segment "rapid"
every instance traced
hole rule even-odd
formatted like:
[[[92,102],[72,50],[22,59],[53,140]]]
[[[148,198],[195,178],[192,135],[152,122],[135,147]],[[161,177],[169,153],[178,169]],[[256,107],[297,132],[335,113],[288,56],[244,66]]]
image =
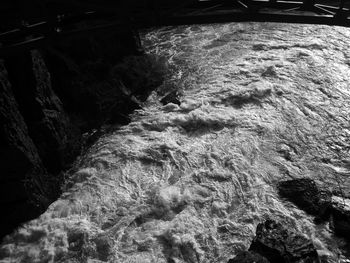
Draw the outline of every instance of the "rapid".
[[[126,263],[177,262],[225,262],[240,251],[248,248],[254,236],[257,224],[271,217],[311,239],[320,255],[330,262],[349,262],[345,249],[348,245],[345,240],[335,236],[327,223],[315,225],[313,217],[278,195],[276,185],[279,181],[294,178],[311,178],[328,189],[337,191],[339,187],[346,196],[350,195],[350,29],[330,26],[268,23],[231,23],[221,24],[168,27],[143,32],[142,41],[147,52],[165,58],[174,72],[158,89],[179,89],[181,105],[171,103],[162,105],[156,92],[152,93],[141,109],[134,113],[130,124],[115,129],[105,134],[76,161],[74,172],[69,175],[62,196],[40,217],[25,224],[4,239],[0,247],[0,262],[119,262]]]

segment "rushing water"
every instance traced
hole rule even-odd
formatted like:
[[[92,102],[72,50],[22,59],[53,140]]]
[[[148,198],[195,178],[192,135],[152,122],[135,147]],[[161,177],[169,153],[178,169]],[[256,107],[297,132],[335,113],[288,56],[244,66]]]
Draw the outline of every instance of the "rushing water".
[[[191,26],[159,29],[144,33],[143,42],[148,52],[164,56],[175,69],[173,76],[166,81],[163,88],[174,86],[182,91],[181,105],[169,104],[162,107],[156,94],[152,95],[142,111],[137,112],[130,124],[100,138],[76,164],[76,171],[71,177],[65,193],[39,218],[28,223],[6,238],[1,247],[2,262],[192,262],[225,262],[239,251],[249,247],[258,223],[271,216],[312,239],[319,254],[330,262],[347,262],[343,250],[346,245],[345,241],[333,235],[327,223],[315,225],[314,218],[278,196],[275,183],[284,179],[309,177],[331,190],[337,191],[340,183],[346,196],[350,196],[350,101],[350,29],[338,27],[265,23],[233,23],[221,25]]]

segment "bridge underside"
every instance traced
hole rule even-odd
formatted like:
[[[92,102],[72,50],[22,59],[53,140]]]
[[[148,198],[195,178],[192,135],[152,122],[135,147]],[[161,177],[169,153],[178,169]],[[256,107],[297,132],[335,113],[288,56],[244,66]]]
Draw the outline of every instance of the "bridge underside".
[[[129,30],[158,26],[188,24],[245,21],[262,21],[335,25],[350,26],[350,4],[344,0],[335,1],[329,0],[301,0],[297,1],[279,0],[173,0],[164,1],[158,0],[134,0],[130,1],[94,0],[37,0],[33,1],[17,0],[6,0],[0,4],[0,56],[7,56],[22,50],[26,50],[47,44],[48,41],[56,41],[60,38],[67,38],[80,36],[85,34],[89,35],[113,28]]]

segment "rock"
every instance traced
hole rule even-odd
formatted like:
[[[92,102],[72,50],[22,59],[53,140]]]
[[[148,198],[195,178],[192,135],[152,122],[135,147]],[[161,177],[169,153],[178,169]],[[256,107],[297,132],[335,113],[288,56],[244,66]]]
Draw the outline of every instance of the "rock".
[[[281,196],[286,198],[308,213],[319,216],[324,219],[328,214],[330,206],[331,200],[331,194],[325,191],[321,191],[313,180],[306,178],[301,178],[303,179],[298,179],[283,181],[278,184],[278,189]]]
[[[269,219],[257,226],[256,235],[249,249],[249,250],[259,254],[265,257],[272,263],[291,263],[289,262],[308,263],[319,262],[319,258],[316,250],[311,241],[303,236],[288,229],[281,224]]]
[[[331,218],[331,226],[334,230],[336,234],[347,238],[350,239],[350,199],[340,197],[336,196],[332,196]]]
[[[0,163],[1,167],[0,184],[0,202],[2,209],[2,215],[0,218],[0,238],[9,233],[16,225],[24,220],[28,220],[34,217],[39,210],[28,201],[35,198],[39,192],[45,192],[43,181],[45,181],[45,170],[41,161],[37,148],[34,143],[29,134],[27,125],[19,110],[19,106],[14,96],[10,82],[8,80],[8,75],[1,60],[0,63],[0,135]],[[27,184],[22,184],[25,179]]]
[[[336,234],[340,236],[350,237],[350,199],[333,195],[333,197],[330,192],[320,190],[314,181],[310,179],[297,179],[280,182],[278,186],[280,195],[295,203],[299,207],[309,213],[318,216],[316,219],[327,219],[331,216],[330,224]]]
[[[9,75],[9,79],[17,102],[19,106],[19,110],[28,128],[28,132],[36,147],[43,163],[48,172],[57,173],[63,168],[65,151],[68,141],[68,119],[61,102],[52,89],[50,76],[42,55],[36,50],[35,50],[12,57],[4,62]]]
[[[60,100],[51,87],[51,79],[42,54],[37,50],[20,53],[15,56],[8,57],[0,66],[0,87],[1,91],[0,98],[1,103],[0,110],[0,164],[2,168],[0,179],[0,190],[1,204],[3,208],[0,227],[0,238],[12,231],[18,224],[36,217],[46,209],[49,204],[57,198],[60,192],[58,173],[66,167],[67,161],[74,154],[73,150],[76,144],[67,115]]]
[[[47,52],[46,56],[52,79],[52,84],[55,91],[63,103],[65,110],[76,118],[80,129],[83,133],[100,126],[107,122],[110,124],[126,124],[130,122],[128,115],[136,109],[140,109],[142,104],[148,97],[151,91],[162,83],[166,69],[165,62],[156,56],[146,54],[137,56],[132,54],[138,53],[130,45],[128,50],[125,46],[120,51],[116,43],[120,37],[116,34],[111,35],[107,34],[104,40],[101,35],[99,38],[93,37],[79,46],[75,41],[62,43],[58,43]],[[106,48],[114,51],[111,56],[104,52]],[[119,52],[125,48],[126,52]],[[72,50],[77,50],[77,52],[72,52]]]
[[[160,102],[164,105],[168,105],[166,104],[172,103],[178,105],[182,104],[181,103],[179,99],[180,95],[178,91],[176,90],[177,91],[173,91],[169,93],[160,100]]]
[[[239,252],[234,258],[229,260],[228,263],[269,263],[269,261],[264,257],[252,251],[242,251],[244,252]]]
[[[0,125],[1,132],[0,145],[1,143],[0,152],[3,173],[0,178],[1,182],[7,179],[14,179],[18,177],[22,177],[22,173],[32,169],[38,168],[42,166],[38,152],[34,144],[29,135],[27,126],[18,108],[19,108],[13,93],[11,85],[8,80],[7,72],[2,63],[0,61],[0,115],[1,127]],[[13,163],[17,163],[16,167],[13,167]]]

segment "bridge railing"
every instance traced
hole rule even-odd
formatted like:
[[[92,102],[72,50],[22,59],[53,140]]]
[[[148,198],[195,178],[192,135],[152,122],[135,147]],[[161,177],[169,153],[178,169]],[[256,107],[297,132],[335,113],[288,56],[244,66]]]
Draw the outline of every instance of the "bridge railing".
[[[319,24],[350,26],[350,4],[344,0],[335,1],[329,0],[301,0],[297,1],[279,0],[145,0],[47,0],[35,0],[41,2],[34,7],[40,6],[40,12],[36,10],[36,17],[29,19],[25,12],[32,12],[23,7],[0,6],[0,10],[14,10],[16,19],[3,21],[7,28],[3,29],[0,25],[0,57],[10,55],[22,50],[30,49],[38,46],[45,45],[50,41],[56,41],[61,38],[78,37],[97,33],[114,28],[129,30],[154,26],[239,21],[264,21]],[[15,2],[20,4],[25,1],[27,7],[29,3],[25,0],[16,0]]]

